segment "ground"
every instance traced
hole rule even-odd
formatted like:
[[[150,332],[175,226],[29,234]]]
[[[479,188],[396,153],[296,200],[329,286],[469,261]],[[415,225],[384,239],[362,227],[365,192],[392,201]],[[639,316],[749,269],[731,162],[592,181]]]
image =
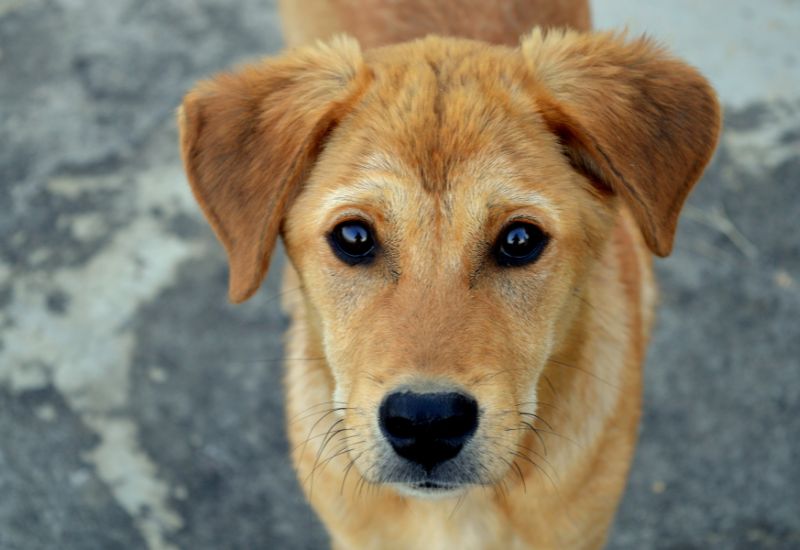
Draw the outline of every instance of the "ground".
[[[173,110],[194,80],[238,62],[277,51],[282,42],[273,5],[266,0],[115,0],[0,0],[0,495],[0,548],[4,550],[67,549],[325,548],[326,536],[300,493],[288,460],[281,405],[281,333],[287,323],[278,307],[280,265],[274,265],[265,289],[244,306],[227,304],[225,258],[191,198],[178,158]],[[715,159],[686,207],[673,256],[657,263],[663,299],[646,369],[645,411],[636,463],[609,547],[613,549],[800,548],[800,241],[796,233],[800,216],[800,60],[797,52],[800,2],[793,0],[644,3],[633,0],[600,0],[594,4],[597,26],[652,33],[711,77],[726,108],[724,136]]]

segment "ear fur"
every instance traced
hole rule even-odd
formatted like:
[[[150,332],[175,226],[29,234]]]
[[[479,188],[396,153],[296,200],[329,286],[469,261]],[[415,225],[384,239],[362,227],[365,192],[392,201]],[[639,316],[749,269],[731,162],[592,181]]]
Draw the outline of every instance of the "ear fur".
[[[229,299],[236,303],[244,301],[257,290],[266,273],[285,211],[296,194],[325,136],[352,104],[366,80],[360,49],[355,39],[340,37],[328,43],[302,48],[200,83],[186,95],[178,113],[182,158],[194,195],[228,255],[230,272]]]
[[[619,195],[627,204],[637,221],[648,245],[655,254],[666,257],[671,251],[679,213],[688,194],[701,175],[716,146],[720,127],[720,109],[713,89],[696,70],[669,55],[647,38],[626,41],[624,35],[609,33],[582,34],[572,31],[543,31],[536,29],[521,42],[522,52],[533,74],[536,85],[535,98],[548,125],[561,140],[574,167],[598,186]]]

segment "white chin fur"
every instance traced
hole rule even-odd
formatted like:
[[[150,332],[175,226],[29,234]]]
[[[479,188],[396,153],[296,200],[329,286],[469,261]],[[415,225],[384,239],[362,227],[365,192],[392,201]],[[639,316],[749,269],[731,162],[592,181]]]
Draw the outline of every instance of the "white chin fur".
[[[458,497],[466,490],[467,487],[461,486],[450,488],[441,488],[437,489],[431,488],[422,488],[417,485],[402,483],[395,483],[391,485],[403,496],[427,500],[440,500]]]

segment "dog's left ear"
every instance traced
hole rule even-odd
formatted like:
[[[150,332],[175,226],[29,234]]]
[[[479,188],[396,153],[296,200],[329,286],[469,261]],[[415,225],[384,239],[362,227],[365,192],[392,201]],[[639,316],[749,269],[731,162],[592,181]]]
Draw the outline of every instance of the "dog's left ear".
[[[245,300],[257,290],[264,277],[288,205],[297,193],[311,166],[325,136],[348,111],[368,79],[358,43],[353,39],[343,37],[327,43],[298,49],[199,84],[186,96],[178,114],[182,157],[193,192],[207,219],[225,248],[229,259],[229,299],[237,303]]]
[[[662,257],[670,253],[681,207],[692,188],[700,177],[716,146],[720,125],[720,108],[713,89],[696,70],[670,56],[646,38],[629,41],[614,33],[581,34],[573,31],[553,31],[545,33],[537,29],[522,40],[521,50],[534,77],[535,100],[548,126],[559,138],[573,166],[596,185],[620,196],[631,209],[651,250]]]

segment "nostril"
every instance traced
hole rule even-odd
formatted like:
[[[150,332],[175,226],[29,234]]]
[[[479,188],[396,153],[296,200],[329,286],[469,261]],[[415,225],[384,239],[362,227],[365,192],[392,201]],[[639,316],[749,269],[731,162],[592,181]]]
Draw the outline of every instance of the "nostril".
[[[383,434],[399,455],[428,468],[456,456],[464,445],[477,429],[478,423],[478,405],[474,399],[461,393],[429,393],[399,392],[391,394],[384,399],[379,412],[379,422]]]

